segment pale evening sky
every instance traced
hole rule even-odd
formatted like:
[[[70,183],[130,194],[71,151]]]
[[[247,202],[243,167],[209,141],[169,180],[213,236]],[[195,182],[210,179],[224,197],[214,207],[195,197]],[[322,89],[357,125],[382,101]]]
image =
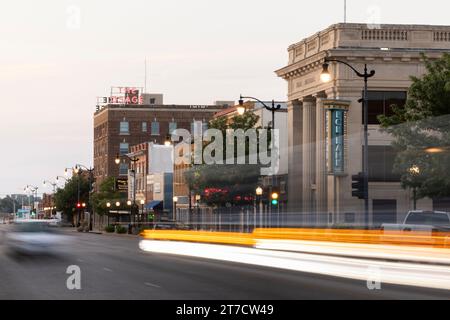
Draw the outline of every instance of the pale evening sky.
[[[343,22],[343,0],[302,1],[298,0],[129,0],[125,1],[105,0],[17,0],[4,3],[0,12],[0,58],[1,117],[0,136],[2,148],[0,190],[0,198],[7,193],[21,193],[26,184],[38,185],[41,192],[52,191],[41,186],[43,179],[54,180],[64,169],[77,163],[92,165],[92,118],[96,97],[106,94],[112,85],[142,86],[144,81],[144,57],[149,61],[149,92],[164,93],[166,104],[209,104],[216,100],[236,100],[240,93],[256,96],[266,99],[286,99],[286,83],[272,72],[286,64],[288,46],[334,23]],[[427,24],[448,25],[450,4],[442,0],[414,1],[372,0],[348,0],[348,22]]]

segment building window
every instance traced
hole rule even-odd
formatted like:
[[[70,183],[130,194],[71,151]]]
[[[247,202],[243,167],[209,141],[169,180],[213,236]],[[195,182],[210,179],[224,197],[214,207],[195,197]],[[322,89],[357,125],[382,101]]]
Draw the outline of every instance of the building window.
[[[119,175],[128,175],[128,164],[126,163],[120,163],[119,170]]]
[[[123,155],[128,154],[129,152],[129,144],[127,143],[120,143],[120,154]]]
[[[173,121],[169,123],[169,134],[172,134],[174,130],[175,131],[177,128],[177,123]]]
[[[390,146],[369,146],[369,182],[400,182],[400,175],[393,172],[394,163],[396,155],[395,150]]]
[[[157,122],[156,120],[152,122],[151,127],[151,135],[159,135],[160,133],[160,129],[159,122]]]
[[[369,91],[368,94],[369,101],[368,110],[368,124],[373,125],[379,125],[380,123],[378,119],[379,115],[391,116],[393,113],[392,109],[392,105],[404,106],[408,94],[404,91]],[[364,122],[364,112],[363,114],[363,124]]]
[[[129,134],[129,122],[127,121],[124,121],[120,122],[120,134]]]
[[[147,122],[142,122],[142,132],[147,132],[147,128],[148,130],[147,126]]]
[[[156,100],[155,98],[150,98],[150,103],[151,105],[155,104]]]

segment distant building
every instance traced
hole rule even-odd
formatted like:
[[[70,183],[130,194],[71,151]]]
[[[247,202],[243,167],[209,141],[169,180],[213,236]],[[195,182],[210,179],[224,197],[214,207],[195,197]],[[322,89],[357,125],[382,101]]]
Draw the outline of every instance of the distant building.
[[[143,201],[147,210],[152,210],[156,208],[163,210],[172,211],[173,187],[173,146],[159,145],[152,142],[148,142],[131,147],[131,152],[129,156],[139,159],[134,165],[132,162],[128,175],[128,198],[132,200],[134,189],[134,180],[133,175],[136,174],[136,201],[138,204]]]
[[[130,162],[124,159],[119,166],[115,161],[117,155],[124,156],[130,152],[130,147],[147,142],[152,142],[156,144],[163,144],[167,137],[174,129],[181,128],[191,131],[196,126],[204,127],[215,113],[227,107],[220,105],[171,105],[155,104],[163,102],[163,95],[143,94],[137,97],[123,94],[127,101],[137,101],[139,104],[129,104],[123,103],[123,97],[114,96],[114,100],[102,97],[101,101],[107,102],[103,104],[98,104],[93,118],[94,122],[94,162],[96,183],[97,187],[106,177],[127,178]],[[138,94],[131,90],[126,90],[131,94]],[[107,101],[115,101],[114,104]],[[122,92],[123,88],[117,91]]]

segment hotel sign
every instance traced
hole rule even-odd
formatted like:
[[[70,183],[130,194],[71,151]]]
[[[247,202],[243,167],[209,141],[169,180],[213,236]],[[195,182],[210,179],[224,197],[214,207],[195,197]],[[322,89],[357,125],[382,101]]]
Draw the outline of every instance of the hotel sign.
[[[140,94],[143,92],[143,88],[139,87],[111,87],[110,96],[108,97],[97,97],[97,111],[101,110],[103,106],[108,105],[143,105],[144,103],[143,96]]]
[[[334,100],[324,100],[324,104],[326,111],[326,126],[327,148],[326,156],[328,172],[335,175],[344,174],[345,172],[346,147],[345,143],[346,127],[346,120],[348,108],[350,104],[350,101]]]

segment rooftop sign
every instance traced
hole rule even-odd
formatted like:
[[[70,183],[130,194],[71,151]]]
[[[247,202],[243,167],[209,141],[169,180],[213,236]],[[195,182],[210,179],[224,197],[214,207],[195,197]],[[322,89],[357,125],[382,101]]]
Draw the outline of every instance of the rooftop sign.
[[[144,101],[142,96],[143,88],[141,87],[111,87],[110,96],[108,97],[97,97],[97,111],[99,111],[103,106],[108,105],[143,105]]]

